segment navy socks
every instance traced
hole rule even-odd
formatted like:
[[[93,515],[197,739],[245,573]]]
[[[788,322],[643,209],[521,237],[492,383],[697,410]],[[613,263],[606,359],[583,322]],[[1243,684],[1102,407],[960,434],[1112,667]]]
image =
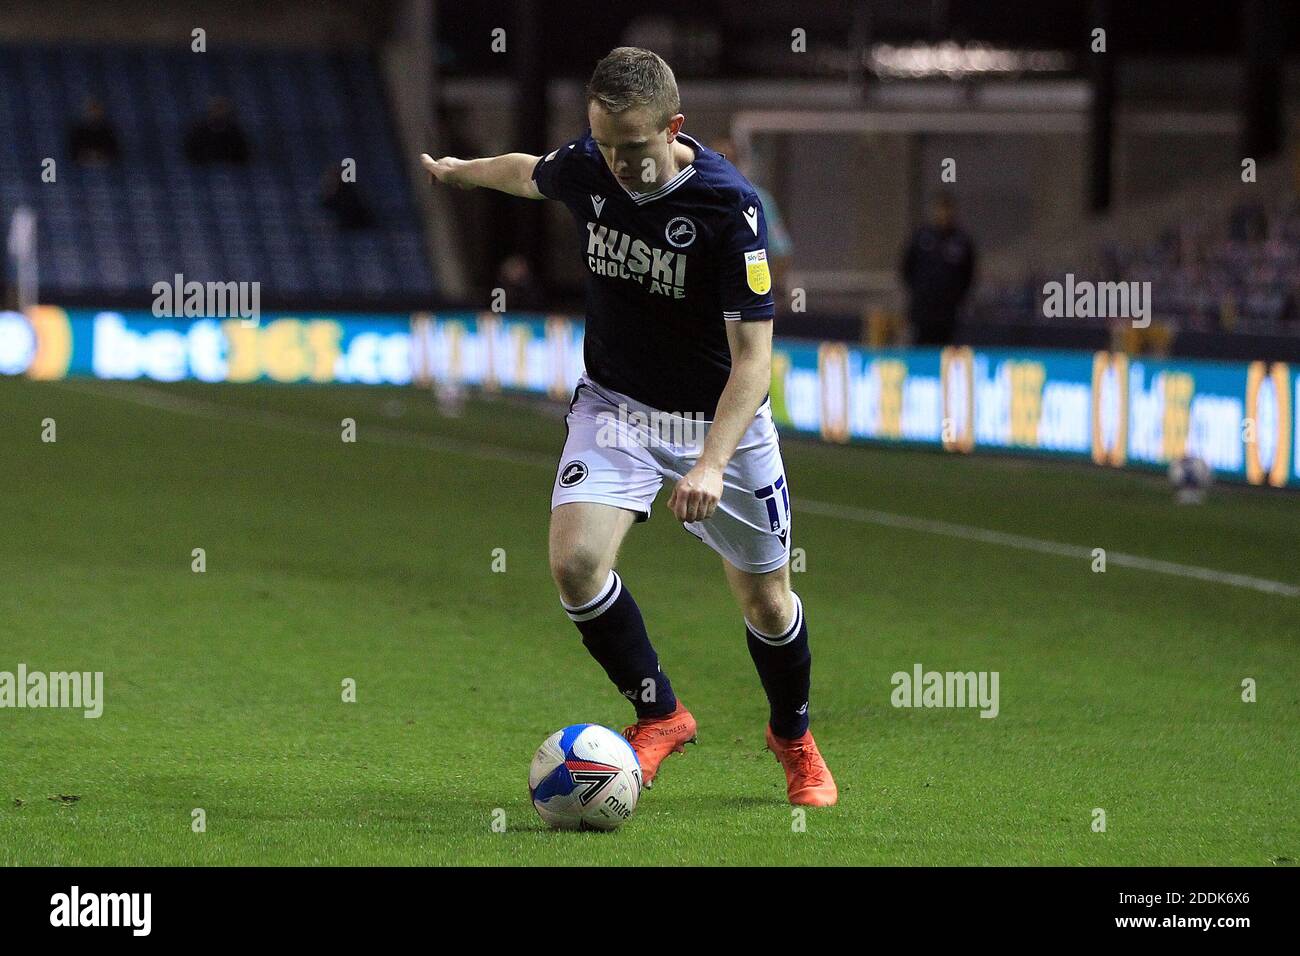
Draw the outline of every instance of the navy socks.
[[[677,702],[668,678],[660,671],[657,655],[649,639],[640,610],[617,572],[612,571],[597,597],[579,607],[563,606],[582,634],[584,645],[623,695],[633,703],[638,718],[666,716],[676,708]]]
[[[778,737],[792,740],[800,737],[809,729],[808,706],[810,686],[811,656],[801,601],[796,593],[794,597],[795,618],[785,631],[777,635],[763,634],[746,620],[748,648],[769,701],[771,731]]]
[[[563,606],[580,631],[586,648],[619,690],[634,705],[638,718],[667,716],[678,705],[668,678],[660,669],[657,655],[650,641],[639,608],[617,572],[612,571],[597,597],[580,606]],[[788,628],[778,635],[765,634],[746,621],[747,644],[769,702],[771,731],[780,738],[797,739],[807,732],[811,661],[808,632],[801,601],[796,593],[794,597],[795,616]]]

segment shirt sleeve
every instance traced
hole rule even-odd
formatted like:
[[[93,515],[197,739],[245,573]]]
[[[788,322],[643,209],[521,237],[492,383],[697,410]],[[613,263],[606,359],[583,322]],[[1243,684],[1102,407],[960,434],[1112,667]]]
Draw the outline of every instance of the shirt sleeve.
[[[563,201],[572,189],[577,165],[574,154],[581,141],[580,139],[559,147],[540,159],[534,167],[532,177],[542,195],[548,198]]]
[[[761,201],[753,192],[741,196],[738,205],[728,216],[730,220],[722,231],[718,253],[720,260],[720,279],[723,319],[730,321],[772,320],[775,314],[771,274],[767,256],[767,227]]]

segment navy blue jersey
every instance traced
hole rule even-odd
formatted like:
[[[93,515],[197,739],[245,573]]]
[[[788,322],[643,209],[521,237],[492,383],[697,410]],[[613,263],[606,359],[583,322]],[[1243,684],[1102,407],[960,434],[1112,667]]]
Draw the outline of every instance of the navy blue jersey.
[[[695,151],[695,160],[665,184],[643,193],[630,193],[613,175],[588,130],[585,135],[540,159],[532,175],[542,195],[564,202],[574,217],[587,272],[584,356],[587,373],[594,381],[659,410],[713,416],[731,368],[725,321],[772,320],[774,307],[766,254],[767,232],[762,205],[752,185],[723,157],[685,134],[678,137]]]

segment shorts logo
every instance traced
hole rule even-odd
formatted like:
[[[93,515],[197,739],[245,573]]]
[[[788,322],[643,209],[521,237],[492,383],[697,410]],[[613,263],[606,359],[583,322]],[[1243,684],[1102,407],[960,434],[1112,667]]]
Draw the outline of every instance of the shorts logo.
[[[767,293],[771,287],[771,280],[765,248],[743,253],[746,270],[746,278],[749,289],[753,292],[760,295]]]
[[[678,216],[669,221],[665,230],[665,235],[668,242],[675,247],[684,248],[692,244],[696,237],[696,227],[689,218]]]
[[[588,475],[588,468],[582,461],[576,460],[565,465],[562,469],[559,481],[560,488],[569,488],[581,483]]]
[[[790,516],[790,503],[789,494],[784,475],[780,475],[774,483],[756,490],[753,495],[765,504],[769,521],[771,533],[776,534],[784,545],[787,539]]]

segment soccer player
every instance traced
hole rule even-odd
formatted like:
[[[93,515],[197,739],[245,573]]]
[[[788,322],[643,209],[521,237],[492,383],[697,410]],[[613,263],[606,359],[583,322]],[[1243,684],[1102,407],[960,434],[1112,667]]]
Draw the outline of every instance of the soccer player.
[[[550,566],[564,609],[577,626],[587,649],[636,709],[637,721],[623,732],[638,755],[647,787],[652,784],[665,757],[696,738],[696,720],[676,697],[652,645],[636,601],[614,566],[620,545],[633,524],[647,519],[665,478],[674,484],[665,504],[685,528],[720,555],[726,578],[744,616],[747,643],[771,708],[766,741],[785,771],[790,803],[817,806],[835,804],[838,790],[807,725],[811,659],[805,612],[789,578],[790,530],[789,492],[769,403],[773,303],[763,208],[752,187],[729,161],[684,133],[676,79],[666,62],[649,50],[621,46],[599,61],[586,90],[590,128],[584,135],[542,157],[519,153],[472,160],[421,155],[423,165],[437,181],[466,188],[487,187],[525,198],[559,200],[570,209],[588,272],[583,373],[574,393],[551,502]]]

